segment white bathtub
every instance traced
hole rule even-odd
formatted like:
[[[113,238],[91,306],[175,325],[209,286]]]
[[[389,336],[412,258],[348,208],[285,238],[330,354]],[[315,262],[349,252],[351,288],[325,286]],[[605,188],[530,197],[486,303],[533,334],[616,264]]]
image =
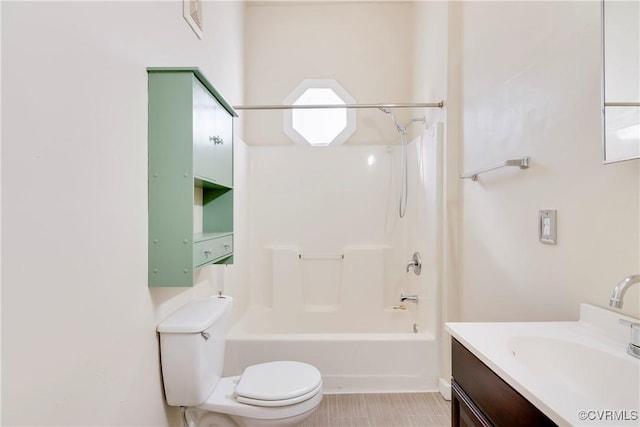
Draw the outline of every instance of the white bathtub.
[[[299,312],[288,317],[274,315],[273,310],[253,308],[249,310],[230,332],[227,340],[225,366],[225,375],[239,374],[248,365],[274,360],[296,360],[314,364],[322,373],[325,393],[405,392],[437,391],[437,344],[433,333],[425,331],[412,332],[417,313],[410,308],[406,311],[389,309],[381,310],[372,316],[346,318],[339,312]]]

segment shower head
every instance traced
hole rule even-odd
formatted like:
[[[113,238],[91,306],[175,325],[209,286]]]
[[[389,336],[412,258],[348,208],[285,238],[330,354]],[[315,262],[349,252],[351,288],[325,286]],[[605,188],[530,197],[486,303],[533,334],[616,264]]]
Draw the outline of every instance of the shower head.
[[[386,114],[390,115],[399,133],[404,134],[406,133],[406,126],[402,126],[399,122],[396,117],[390,109],[383,107],[379,107],[380,110]]]
[[[426,124],[426,120],[424,116],[412,119],[407,122],[403,125],[402,125],[390,109],[385,107],[379,107],[380,110],[386,114],[390,115],[396,127],[398,132],[402,134],[406,134],[407,127],[411,124],[415,122],[422,122]]]

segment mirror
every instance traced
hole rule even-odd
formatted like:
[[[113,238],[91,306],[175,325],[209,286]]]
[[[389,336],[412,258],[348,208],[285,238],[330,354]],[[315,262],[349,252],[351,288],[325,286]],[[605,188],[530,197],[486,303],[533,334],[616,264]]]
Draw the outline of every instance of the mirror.
[[[640,158],[640,1],[602,0],[603,47],[602,94],[604,164]]]

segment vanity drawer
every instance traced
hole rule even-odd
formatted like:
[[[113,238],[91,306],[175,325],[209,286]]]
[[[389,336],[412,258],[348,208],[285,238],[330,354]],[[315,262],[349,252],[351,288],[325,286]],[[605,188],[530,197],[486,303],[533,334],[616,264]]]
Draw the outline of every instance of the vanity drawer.
[[[211,262],[216,261],[224,257],[232,254],[233,250],[233,234],[229,234],[222,236],[199,241],[194,243],[194,267],[198,267]]]

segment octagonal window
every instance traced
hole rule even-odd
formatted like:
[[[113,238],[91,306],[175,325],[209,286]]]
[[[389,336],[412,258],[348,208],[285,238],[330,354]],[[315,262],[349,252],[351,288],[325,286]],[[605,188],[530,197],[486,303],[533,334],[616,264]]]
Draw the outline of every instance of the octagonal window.
[[[296,143],[315,146],[327,146],[331,144],[335,145],[344,143],[355,130],[355,111],[345,108],[321,108],[317,109],[300,109],[286,110],[284,118],[284,132]],[[285,100],[285,104],[302,105],[342,105],[354,103],[354,99],[334,80],[306,79]]]

